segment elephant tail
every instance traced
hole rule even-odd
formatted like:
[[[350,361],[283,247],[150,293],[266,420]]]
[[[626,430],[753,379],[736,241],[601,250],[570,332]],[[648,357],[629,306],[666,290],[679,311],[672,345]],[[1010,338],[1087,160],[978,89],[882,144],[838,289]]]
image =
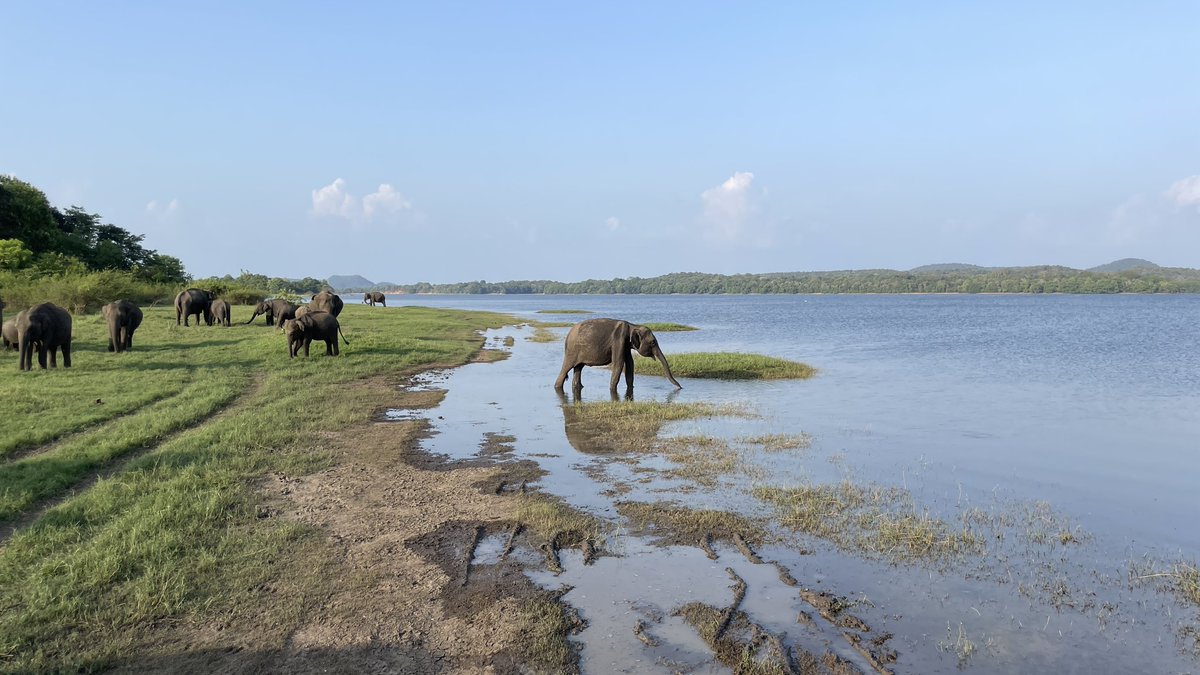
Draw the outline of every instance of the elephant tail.
[[[345,337],[341,330],[340,325],[338,327],[338,333],[342,338],[345,344],[349,345],[350,343],[349,342]]]

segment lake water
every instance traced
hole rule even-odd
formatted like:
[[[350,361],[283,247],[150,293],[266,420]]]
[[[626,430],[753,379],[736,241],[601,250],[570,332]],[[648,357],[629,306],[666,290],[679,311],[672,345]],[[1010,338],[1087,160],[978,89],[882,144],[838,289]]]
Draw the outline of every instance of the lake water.
[[[806,433],[813,437],[813,450],[794,460],[771,459],[769,483],[853,481],[905,488],[921,508],[948,519],[970,507],[1001,510],[1043,501],[1082,539],[1078,545],[1043,548],[1017,545],[1018,535],[996,545],[989,562],[937,569],[849,555],[817,540],[810,556],[785,547],[769,551],[807,585],[865,599],[860,614],[893,634],[900,672],[1191,672],[1200,668],[1187,627],[1200,624],[1196,609],[1181,606],[1149,584],[1130,584],[1131,564],[1198,559],[1200,545],[1200,301],[1198,296],[389,296],[389,304],[491,310],[534,320],[574,320],[587,317],[538,314],[539,309],[580,309],[637,323],[667,321],[696,326],[698,332],[658,334],[664,353],[740,350],[805,361],[821,371],[811,381],[725,382],[683,379],[678,395],[662,378],[638,377],[637,399],[744,403],[758,414],[753,420],[702,420],[676,424],[668,433],[707,433],[732,437],[760,432]],[[540,487],[598,515],[616,518],[608,488],[626,469],[608,465],[609,484],[596,480],[595,459],[568,436],[569,412],[551,388],[561,362],[562,344],[526,342],[527,333],[505,328],[491,338],[518,337],[509,360],[468,366],[441,376],[449,392],[428,449],[462,457],[474,454],[485,431],[514,435],[519,457],[534,457],[549,473]],[[567,555],[563,577],[539,580],[576,586],[566,597],[593,623],[582,635],[585,671],[670,672],[671,664],[688,664],[688,672],[722,671],[704,658],[687,628],[668,620],[656,624],[664,645],[648,651],[625,625],[649,595],[666,615],[698,588],[728,597],[727,559],[712,564],[690,547],[664,549],[630,538],[624,555],[586,567]],[[795,589],[755,585],[763,575],[737,565],[749,585],[748,610],[763,625],[852,657],[852,651],[795,627]],[[734,484],[712,490],[664,495],[659,484],[620,499],[666,499],[764,514],[771,512]],[[585,369],[583,401],[607,400],[607,369]],[[961,662],[952,644],[961,628],[978,649]]]

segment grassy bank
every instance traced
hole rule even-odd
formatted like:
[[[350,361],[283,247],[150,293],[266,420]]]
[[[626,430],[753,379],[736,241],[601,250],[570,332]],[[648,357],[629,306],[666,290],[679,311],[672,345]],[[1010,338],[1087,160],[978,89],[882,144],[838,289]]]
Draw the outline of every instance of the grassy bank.
[[[803,363],[763,355],[725,352],[711,353],[687,353],[667,355],[673,375],[677,377],[709,379],[744,380],[806,379],[816,374],[816,369]],[[660,362],[649,358],[635,358],[636,374],[663,376],[663,370]]]
[[[75,319],[73,368],[18,374],[16,353],[0,354],[0,367],[11,370],[0,379],[0,395],[8,407],[0,425],[0,537],[18,522],[23,525],[0,549],[0,669],[11,672],[100,670],[140,651],[155,627],[191,617],[219,615],[262,603],[261,587],[314,537],[307,528],[282,519],[258,517],[256,483],[274,472],[305,473],[329,462],[319,434],[368,420],[377,404],[369,388],[354,385],[367,378],[402,374],[433,365],[465,363],[482,343],[475,330],[505,323],[500,315],[411,308],[380,312],[348,305],[341,319],[348,340],[340,358],[287,358],[283,335],[265,325],[176,328],[173,310],[149,308],[131,354],[108,354],[101,318],[87,315]],[[234,321],[250,316],[248,307],[235,307]]]

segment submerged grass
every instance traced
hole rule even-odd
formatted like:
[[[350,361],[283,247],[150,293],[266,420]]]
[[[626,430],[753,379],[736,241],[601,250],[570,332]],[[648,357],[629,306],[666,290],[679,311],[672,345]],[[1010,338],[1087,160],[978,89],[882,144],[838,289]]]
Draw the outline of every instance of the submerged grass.
[[[745,416],[749,414],[744,407],[731,405],[715,405],[707,403],[671,403],[651,401],[616,401],[583,404],[563,405],[568,437],[578,445],[587,445],[587,452],[635,452],[651,450],[663,426],[670,422],[691,419],[724,416]]]
[[[750,544],[757,545],[766,540],[767,534],[764,522],[730,512],[708,509],[693,509],[669,502],[619,502],[617,506],[618,512],[636,528],[650,530],[656,535],[671,542],[692,544],[706,536],[721,540],[732,541],[735,534],[740,535]]]
[[[677,377],[735,380],[789,379],[807,379],[816,374],[816,369],[803,363],[763,355],[726,352],[710,353],[687,353],[668,355],[671,371]],[[636,358],[635,373],[644,375],[661,376],[665,373],[657,360],[648,358]]]
[[[201,620],[271,603],[266,584],[314,540],[312,531],[283,519],[258,517],[256,485],[271,472],[304,473],[329,463],[320,434],[367,421],[381,402],[377,390],[349,385],[368,378],[412,372],[428,366],[463,364],[482,346],[479,329],[504,325],[506,316],[421,308],[377,312],[347,304],[340,320],[349,341],[339,358],[287,358],[284,336],[266,326],[176,327],[171,308],[147,308],[131,354],[108,354],[100,317],[76,317],[72,369],[18,374],[15,354],[0,355],[0,365],[13,371],[2,380],[7,401],[49,397],[68,410],[81,410],[101,401],[123,401],[128,413],[78,437],[0,465],[0,482],[14,487],[30,471],[39,476],[29,494],[61,496],[61,485],[72,485],[124,452],[147,448],[117,472],[68,497],[7,540],[0,549],[0,667],[12,673],[108,669],[145,650],[160,627],[186,619]],[[60,438],[101,421],[50,415],[37,438]],[[6,415],[0,419],[0,438],[9,438],[28,422]],[[245,399],[214,420],[208,415],[240,393]],[[7,513],[20,514],[31,495],[11,501]],[[237,307],[233,318],[249,316],[249,308]]]

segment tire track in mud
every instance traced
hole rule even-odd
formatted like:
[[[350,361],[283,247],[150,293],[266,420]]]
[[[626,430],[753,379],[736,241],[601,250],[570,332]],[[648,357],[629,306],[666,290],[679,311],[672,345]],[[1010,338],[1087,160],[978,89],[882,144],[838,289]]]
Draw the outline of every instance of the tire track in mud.
[[[261,390],[265,378],[259,374],[245,386],[242,391],[212,410],[200,413],[204,421],[199,424],[181,427],[156,438],[151,442],[125,452],[101,464],[87,475],[79,480],[58,490],[55,494],[35,501],[18,515],[6,522],[0,521],[0,551],[12,536],[35,523],[49,511],[91,488],[99,481],[121,473],[133,462],[152,451],[187,433],[221,421],[236,409],[242,407]],[[136,411],[105,422],[101,427],[130,416],[145,412],[147,408],[165,401],[172,401],[187,394],[186,388],[173,396],[165,397]],[[63,446],[68,439],[53,444],[54,448]],[[52,450],[48,449],[31,457],[39,457]],[[0,468],[10,468],[11,464]],[[72,438],[79,434],[72,434]]]

